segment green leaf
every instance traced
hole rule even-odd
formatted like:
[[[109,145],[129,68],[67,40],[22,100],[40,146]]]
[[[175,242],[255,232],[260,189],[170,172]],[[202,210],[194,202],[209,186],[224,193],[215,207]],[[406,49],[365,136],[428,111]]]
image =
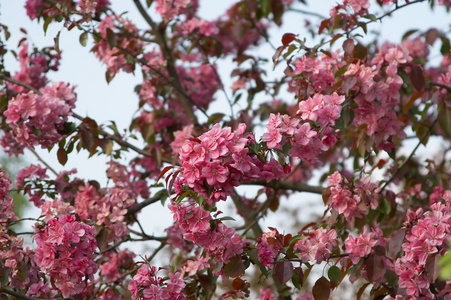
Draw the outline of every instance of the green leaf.
[[[335,78],[339,77],[346,72],[349,67],[349,65],[344,65],[346,66],[341,67],[334,75]]]
[[[387,216],[390,215],[391,211],[392,208],[390,204],[386,199],[387,198],[383,197],[382,198],[380,202],[380,205],[381,211],[383,214]]]
[[[370,20],[374,22],[377,22],[377,19],[375,15],[373,14],[368,14],[362,17]]]
[[[233,217],[227,216],[225,216],[218,219],[221,221],[229,220],[236,221]]]
[[[43,27],[44,32],[45,36],[49,25],[53,19],[53,17],[48,17],[48,15],[45,19]]]
[[[179,203],[180,205],[180,203],[185,197],[189,195],[189,192],[185,191],[181,193],[178,197],[176,201],[177,206]]]
[[[215,113],[211,115],[210,116],[208,119],[207,124],[210,125],[214,123],[217,123],[224,118],[225,114],[221,113]]]
[[[442,55],[445,55],[449,53],[450,49],[451,49],[450,40],[444,36],[441,37],[442,45],[440,51]]]
[[[257,253],[255,249],[251,249],[253,250],[246,250],[246,252],[251,260],[252,260],[252,262],[258,266],[263,274],[266,276],[268,276],[269,273],[265,266],[263,266],[259,260],[258,254]]]
[[[334,265],[330,267],[328,271],[328,276],[331,282],[338,283],[340,280],[341,276],[341,272],[340,268]]]
[[[296,235],[294,236],[290,239],[288,244],[290,245],[296,242],[305,238],[305,236],[301,235]]]
[[[87,43],[88,33],[86,32],[84,32],[80,35],[79,40],[80,44],[84,47],[86,47]]]

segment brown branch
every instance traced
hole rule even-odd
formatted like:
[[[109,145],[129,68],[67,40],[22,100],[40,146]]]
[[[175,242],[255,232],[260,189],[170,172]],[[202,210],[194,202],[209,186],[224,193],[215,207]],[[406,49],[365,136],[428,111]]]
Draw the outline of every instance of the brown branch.
[[[301,192],[307,192],[317,194],[322,194],[324,190],[324,188],[319,186],[313,186],[305,184],[294,182],[290,182],[280,181],[274,180],[268,183],[266,180],[255,180],[253,181],[245,182],[242,184],[249,185],[260,185],[273,188],[276,189],[291,190]]]
[[[0,294],[4,293],[15,297],[19,299],[28,300],[73,300],[73,298],[55,298],[47,299],[30,297],[18,292],[4,288],[0,288]]]
[[[451,87],[446,85],[434,82],[430,82],[429,84],[433,86],[435,86],[446,89],[447,90],[450,92],[451,92]]]
[[[128,142],[124,141],[121,137],[119,137],[116,135],[112,135],[100,128],[98,128],[98,129],[102,135],[114,141],[120,145],[124,147],[129,148],[142,155],[148,157],[153,157],[151,153],[147,151],[141,149]],[[84,118],[77,114],[73,112],[72,111],[73,117],[74,117],[82,122]]]
[[[42,93],[37,89],[30,85],[17,80],[3,75],[0,75],[0,80],[4,80],[9,82],[23,87],[29,90],[34,92],[39,95],[42,96]]]
[[[164,57],[167,62],[167,68],[169,75],[173,80],[172,83],[178,92],[179,96],[177,100],[184,110],[190,122],[194,124],[197,123],[197,119],[192,108],[193,107],[189,104],[194,102],[184,91],[177,73],[171,51],[169,48],[165,38],[165,26],[158,26],[151,18],[145,9],[142,5],[139,0],[133,0],[134,3],[138,10],[149,25],[152,29],[155,35],[157,43],[159,44]]]
[[[156,193],[153,197],[147,199],[142,202],[139,203],[134,206],[129,208],[125,216],[132,215],[145,207],[161,200],[161,198],[166,191],[164,190],[161,192]]]
[[[261,237],[263,233],[263,232],[258,223],[259,222],[253,222],[255,221],[256,213],[251,210],[244,202],[242,198],[240,197],[236,191],[235,190],[235,194],[231,195],[231,197],[236,207],[245,220],[245,223],[248,225],[252,224],[251,227],[253,231],[255,238]]]

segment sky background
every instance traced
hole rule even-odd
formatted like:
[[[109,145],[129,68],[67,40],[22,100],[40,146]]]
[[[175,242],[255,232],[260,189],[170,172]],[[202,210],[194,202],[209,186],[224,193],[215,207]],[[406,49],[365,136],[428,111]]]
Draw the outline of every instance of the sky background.
[[[59,71],[47,74],[48,78],[53,81],[64,81],[77,86],[78,99],[75,110],[77,114],[95,119],[100,124],[106,124],[113,119],[121,130],[127,129],[137,109],[138,97],[134,92],[134,87],[142,81],[141,71],[136,71],[135,75],[119,73],[108,86],[105,79],[105,67],[89,51],[93,44],[90,39],[87,47],[82,47],[78,41],[80,33],[77,29],[67,32],[61,23],[52,23],[49,27],[47,34],[43,34],[43,22],[29,21],[24,8],[25,0],[0,0],[0,23],[8,26],[12,37],[7,43],[9,49],[17,50],[17,43],[24,35],[20,32],[20,28],[27,29],[29,41],[38,47],[51,46],[55,35],[61,29],[60,46],[63,52]],[[395,12],[394,17],[385,18],[381,24],[370,24],[369,30],[380,31],[382,40],[398,42],[406,31],[413,28],[425,30],[432,27],[449,32],[449,16],[441,6],[431,11],[426,2]],[[107,157],[103,156],[89,159],[86,151],[74,152],[69,155],[68,163],[63,168],[56,159],[56,151],[39,150],[39,154],[56,170],[69,170],[77,167],[77,176],[86,180],[95,179],[104,187],[107,181],[105,174]],[[292,197],[283,204],[283,209],[292,214],[293,220],[298,217],[306,221],[322,199],[316,195],[302,194]],[[298,13],[288,13],[281,28],[271,30],[271,43],[277,46],[281,45],[280,39],[284,33],[289,32],[311,39],[304,27],[305,16]],[[150,234],[162,235],[163,231],[172,219],[167,210],[157,204],[145,209],[145,226]],[[227,0],[200,0],[200,17],[210,20],[218,18],[235,1]],[[131,0],[110,0],[114,11],[119,14],[123,12],[141,29],[148,27]],[[308,1],[309,7],[300,6],[300,8],[328,16],[329,9],[338,1],[324,0]],[[231,77],[231,64],[227,61],[217,67],[230,96]],[[217,100],[210,109],[209,113],[221,111],[230,112],[222,92],[217,92]],[[253,54],[265,57],[270,61],[274,51],[270,44],[266,43],[253,50]],[[281,218],[273,215],[265,219],[265,225],[277,227],[291,222],[290,218]],[[9,53],[6,59],[6,66],[11,71],[18,70],[18,64]],[[272,72],[272,65],[268,64],[269,76],[280,77],[283,71],[283,63]],[[36,163],[36,158],[27,152],[26,158],[31,163]],[[292,95],[282,94],[283,101],[293,101]],[[433,52],[434,62],[438,63],[439,56]],[[318,18],[308,17],[312,22],[319,23]],[[411,148],[410,142],[406,142],[406,149]],[[302,209],[297,209],[302,200]],[[135,145],[140,143],[131,140]],[[245,187],[252,193],[252,189]]]

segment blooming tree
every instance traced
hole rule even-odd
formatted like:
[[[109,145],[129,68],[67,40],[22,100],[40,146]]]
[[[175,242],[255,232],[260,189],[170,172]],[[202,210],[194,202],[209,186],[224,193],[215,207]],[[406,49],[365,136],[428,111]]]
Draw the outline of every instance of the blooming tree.
[[[106,157],[108,185],[76,177],[77,170],[54,171],[43,159],[19,171],[15,187],[6,172],[0,170],[0,296],[22,299],[217,299],[328,299],[340,286],[352,284],[355,298],[367,295],[375,299],[451,299],[451,257],[446,254],[451,233],[451,51],[448,29],[409,30],[398,44],[385,41],[366,32],[411,5],[450,10],[451,1],[339,0],[325,17],[311,11],[305,0],[237,0],[216,20],[204,20],[198,13],[198,0],[130,0],[147,24],[139,29],[127,15],[113,10],[109,0],[26,0],[27,17],[43,24],[43,31],[54,25],[61,28],[52,46],[38,49],[25,37],[17,45],[18,70],[7,70],[3,61],[12,50],[3,43],[11,36],[6,24],[1,24],[0,105],[1,146],[8,155],[21,155],[36,148],[55,149],[59,163],[64,166],[73,150]],[[105,70],[107,83],[118,84],[118,73],[142,74],[143,80],[135,89],[138,95],[137,112],[125,134],[113,122],[103,124],[77,113],[77,88],[69,82],[50,82],[46,74],[57,71],[64,53],[59,47],[59,36],[78,30],[82,46],[92,45],[90,50]],[[322,217],[289,233],[286,228],[262,228],[261,219],[278,211],[281,200],[309,197],[309,193],[322,195]],[[266,58],[252,50],[269,42],[270,29],[281,25],[288,12],[310,16],[305,24],[313,37],[301,38],[293,27]],[[12,189],[24,193],[39,211],[30,232],[16,232],[12,226],[23,221],[14,215]],[[143,207],[162,205],[173,215],[172,225],[159,235],[149,235],[153,229],[141,225]],[[137,253],[123,243],[152,241],[152,252]],[[219,76],[225,63],[234,65],[230,81]],[[226,99],[229,112],[215,110],[216,98]],[[414,157],[421,143],[430,149],[425,157]],[[227,202],[237,211],[228,214],[219,210]],[[243,187],[254,186],[255,194],[251,199]],[[406,150],[405,140],[415,140],[415,146]],[[267,66],[284,66],[268,71]]]

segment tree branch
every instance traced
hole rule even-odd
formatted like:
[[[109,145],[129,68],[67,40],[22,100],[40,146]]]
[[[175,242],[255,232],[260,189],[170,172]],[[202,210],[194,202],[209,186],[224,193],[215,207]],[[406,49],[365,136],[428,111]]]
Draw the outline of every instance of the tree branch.
[[[132,207],[128,208],[128,210],[125,216],[133,215],[134,214],[139,211],[145,207],[161,200],[161,198],[166,191],[164,190],[157,193],[152,197],[145,200],[144,201],[137,204]]]
[[[324,188],[319,186],[312,186],[305,184],[295,182],[291,182],[281,181],[274,180],[270,182],[266,182],[266,180],[253,180],[255,181],[245,182],[241,184],[250,185],[260,185],[277,189],[291,190],[301,192],[307,192],[317,194],[322,194],[324,190]]]
[[[34,92],[39,95],[42,96],[42,93],[37,89],[30,85],[17,80],[3,75],[0,75],[0,80],[4,80],[11,83],[21,86],[29,90]]]
[[[446,89],[447,90],[450,92],[451,92],[451,87],[446,85],[434,82],[430,82],[429,84],[433,86],[435,86]]]
[[[168,46],[165,39],[164,27],[158,26],[151,18],[144,8],[139,0],[133,0],[134,3],[138,10],[149,25],[152,29],[155,35],[157,43],[159,44],[164,57],[167,62],[167,68],[170,78],[174,78],[172,83],[178,92],[179,96],[177,99],[179,103],[182,107],[188,118],[191,123],[197,123],[197,119],[192,108],[193,107],[189,104],[194,102],[184,91],[177,73],[171,51]]]

